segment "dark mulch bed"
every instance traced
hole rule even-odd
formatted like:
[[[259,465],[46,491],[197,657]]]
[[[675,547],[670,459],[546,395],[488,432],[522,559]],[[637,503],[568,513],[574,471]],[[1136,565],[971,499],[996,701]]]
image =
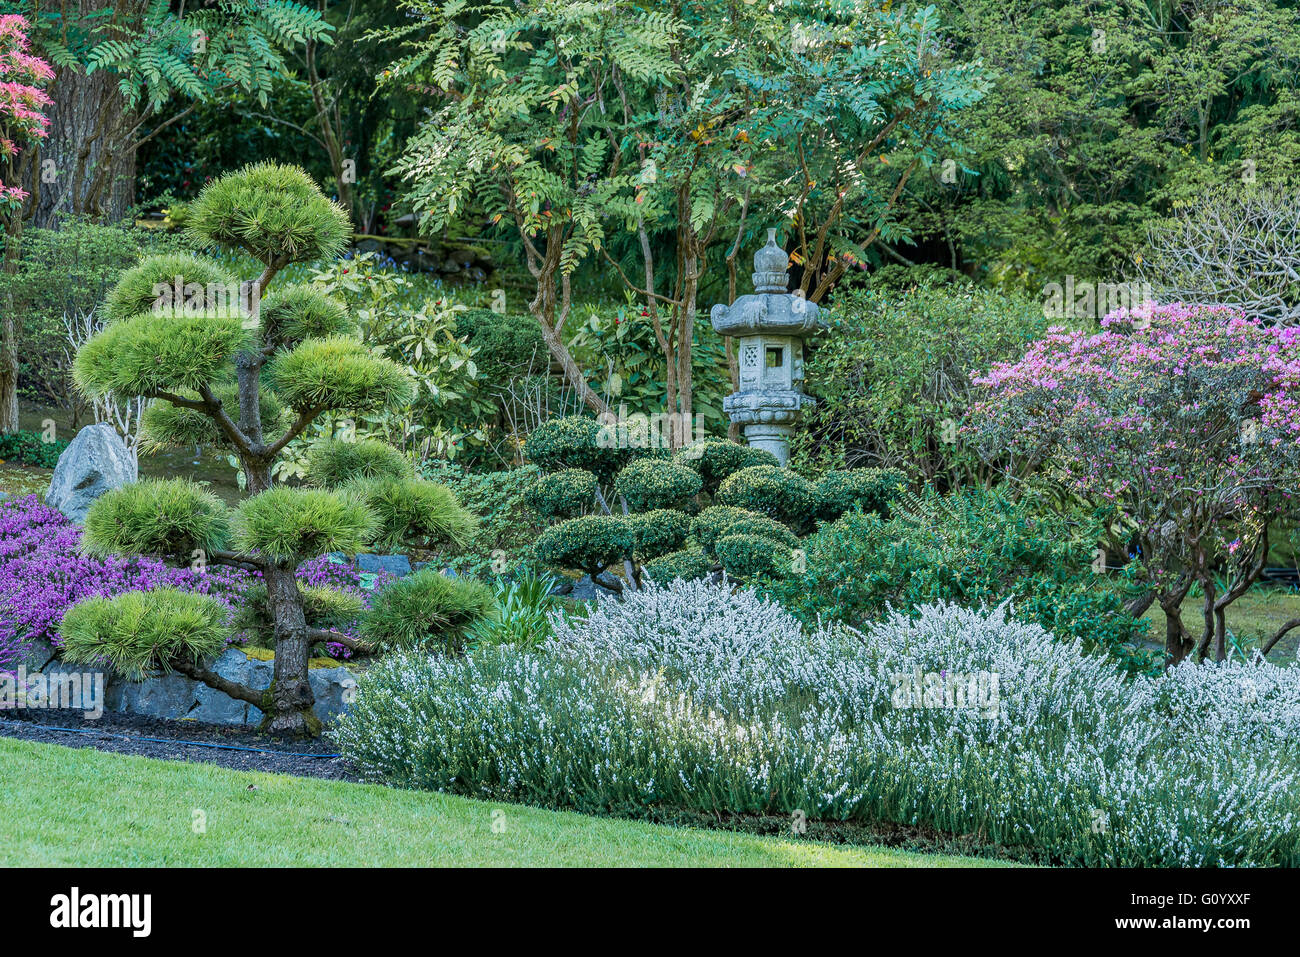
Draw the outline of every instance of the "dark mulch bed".
[[[70,747],[89,747],[104,751],[168,760],[209,763],[236,770],[257,771],[330,779],[358,780],[338,757],[329,757],[338,751],[328,732],[315,740],[289,739],[262,734],[250,728],[216,725],[107,712],[97,719],[86,719],[80,711],[16,709],[0,713],[0,736]]]

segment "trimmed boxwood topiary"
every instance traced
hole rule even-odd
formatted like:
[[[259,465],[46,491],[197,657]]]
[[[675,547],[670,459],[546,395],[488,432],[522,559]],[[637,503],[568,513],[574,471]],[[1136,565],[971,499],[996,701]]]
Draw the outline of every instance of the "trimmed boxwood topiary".
[[[345,441],[336,439],[329,439],[315,443],[308,451],[307,477],[314,486],[329,488],[339,487],[355,480],[380,477],[392,479],[414,478],[413,464],[398,449],[378,440]]]
[[[524,494],[524,502],[539,515],[545,518],[571,518],[582,514],[592,507],[598,491],[598,481],[592,473],[582,469],[572,468],[541,476]]]
[[[667,584],[677,579],[689,580],[706,577],[713,567],[699,548],[675,551],[649,561],[643,567],[643,575],[656,583]]]
[[[568,468],[582,469],[592,473],[602,482],[608,482],[629,460],[632,450],[601,446],[601,426],[595,419],[579,416],[571,416],[550,421],[533,430],[529,435],[524,446],[525,455],[545,472],[553,472]]]
[[[431,568],[425,568],[380,590],[362,621],[361,631],[364,639],[382,651],[405,649],[437,649],[453,655],[462,651],[466,631],[477,622],[490,619],[497,614],[497,602],[490,588],[478,580],[443,575]]]
[[[577,569],[594,577],[611,565],[632,557],[635,547],[635,536],[629,520],[618,516],[593,515],[570,519],[545,530],[536,542],[536,555],[543,563],[561,568]]]
[[[116,671],[139,680],[151,669],[168,667],[175,659],[197,663],[220,654],[230,635],[226,622],[227,610],[216,598],[170,587],[160,587],[149,591],[130,591],[111,597],[94,597],[80,602],[67,610],[58,629],[64,640],[62,656],[68,663],[89,664],[105,661]]]
[[[634,553],[637,562],[645,562],[680,549],[690,534],[691,517],[682,512],[669,509],[656,509],[650,511],[629,516],[628,521],[632,527],[635,545]]]
[[[792,546],[797,539],[788,528],[760,513],[732,506],[719,506],[715,505],[702,510],[692,523],[692,534],[707,556],[713,556],[717,539],[729,533],[734,526],[742,523],[748,534],[765,534],[776,540]]]
[[[889,504],[899,498],[907,488],[906,474],[896,469],[865,468],[849,470],[837,470],[826,473],[816,485],[817,517],[825,521],[833,521],[854,508],[888,517]]]
[[[195,550],[211,553],[224,549],[230,535],[229,513],[225,505],[213,494],[186,479],[140,481],[108,491],[94,501],[87,513],[80,547],[89,554],[103,556],[114,554],[144,554],[190,560]]]
[[[285,564],[331,551],[354,553],[362,549],[372,536],[376,523],[375,516],[362,504],[329,491],[279,486],[241,501],[235,512],[234,541],[239,551],[259,553],[278,563]]]
[[[477,527],[477,520],[461,507],[454,493],[445,486],[412,478],[397,479],[378,477],[356,480],[343,487],[343,492],[350,498],[360,503],[373,514],[377,522],[373,535],[373,544],[376,549],[389,550],[405,543],[427,548],[443,545],[462,546],[469,541]]]
[[[677,464],[690,468],[699,474],[703,483],[703,491],[711,497],[716,494],[721,483],[728,477],[741,469],[761,465],[779,466],[778,460],[769,452],[718,438],[708,438],[684,447],[675,453],[672,460]]]
[[[691,469],[668,461],[642,458],[631,463],[619,472],[615,480],[616,491],[623,497],[631,511],[640,512],[658,509],[686,508],[701,489],[702,482],[699,475]]]
[[[784,523],[797,531],[807,528],[812,522],[816,505],[815,487],[800,475],[776,466],[764,465],[745,468],[728,477],[721,485],[716,499],[718,504],[743,508],[761,513]]]
[[[722,566],[730,577],[745,580],[758,576],[773,577],[783,577],[789,574],[791,567],[791,549],[766,537],[749,534],[729,534],[717,540],[715,547]]]

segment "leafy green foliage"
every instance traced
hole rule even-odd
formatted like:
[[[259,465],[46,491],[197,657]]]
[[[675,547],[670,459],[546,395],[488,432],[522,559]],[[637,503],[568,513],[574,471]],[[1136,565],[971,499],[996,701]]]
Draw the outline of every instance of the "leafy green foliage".
[[[570,518],[583,514],[592,508],[599,489],[596,477],[589,472],[579,469],[563,469],[557,472],[541,476],[525,493],[524,500],[531,509],[543,518]]]
[[[697,473],[683,466],[662,460],[640,459],[631,463],[619,472],[615,480],[616,491],[623,497],[632,511],[639,512],[655,509],[685,508],[701,489],[702,481]]]
[[[104,556],[115,554],[167,556],[188,560],[225,548],[230,534],[230,522],[226,506],[214,495],[191,481],[177,478],[160,480],[148,479],[110,490],[96,499],[87,512],[81,546],[89,554]]]
[[[612,447],[604,447],[600,444],[601,426],[595,419],[579,416],[571,416],[545,422],[530,433],[525,441],[524,452],[528,459],[545,471],[552,472],[567,468],[582,469],[591,473],[603,482],[610,480],[626,463],[631,450]]]
[[[267,371],[270,382],[286,405],[300,411],[344,411],[361,413],[407,402],[412,394],[412,383],[403,370],[390,360],[372,355],[358,340],[342,337],[306,340],[274,360]]]
[[[510,580],[498,579],[492,586],[499,613],[494,616],[480,618],[466,630],[466,644],[471,647],[510,645],[522,649],[539,648],[553,634],[548,618],[551,613],[561,611],[564,607],[562,599],[550,594],[555,581],[550,575],[539,575],[530,571],[521,574]]]
[[[373,541],[374,547],[381,550],[393,549],[402,545],[431,548],[443,545],[462,546],[472,538],[476,524],[474,517],[461,507],[454,494],[447,486],[412,478],[378,477],[354,480],[342,489],[350,499],[362,504],[377,520]]]
[[[27,431],[18,431],[10,433],[0,433],[0,462],[16,463],[51,469],[57,465],[58,459],[69,443],[63,440],[57,440],[46,442],[40,433]]]
[[[355,553],[362,550],[372,537],[376,526],[376,517],[361,503],[330,491],[279,486],[243,500],[234,511],[233,540],[239,551],[263,554],[275,562],[287,565],[305,558],[332,551]]]
[[[500,383],[528,374],[539,362],[549,364],[549,354],[536,322],[530,316],[500,313],[487,309],[469,309],[456,313],[456,335],[466,337],[467,344],[475,351],[475,358],[480,374],[488,381]]]
[[[570,519],[546,529],[536,541],[536,554],[543,563],[557,567],[578,569],[594,577],[611,565],[632,557],[636,544],[636,537],[630,521],[622,517],[609,515],[590,515]]]
[[[425,568],[386,587],[377,594],[371,608],[362,620],[362,636],[381,650],[422,648],[456,655],[463,650],[467,631],[478,622],[492,619],[499,614],[496,598],[488,586],[476,580],[442,575],[430,568]]]
[[[907,478],[903,472],[893,469],[856,469],[847,471],[837,470],[826,473],[816,484],[817,517],[821,520],[833,521],[854,508],[887,516],[889,505],[907,490]]]
[[[758,465],[779,466],[778,460],[770,452],[721,439],[709,438],[686,446],[676,452],[673,457],[674,463],[695,470],[703,481],[702,491],[711,497],[715,496],[722,481],[741,469]]]
[[[714,543],[719,560],[729,577],[744,581],[759,576],[782,577],[789,574],[791,566],[791,550],[767,536],[729,532]]]
[[[629,516],[627,520],[631,528],[635,544],[634,555],[637,561],[645,562],[678,550],[682,547],[691,531],[691,517],[682,512],[670,509],[656,509]]]
[[[295,166],[259,162],[227,174],[206,186],[189,209],[188,234],[199,244],[214,244],[227,250],[242,250],[264,264],[282,266],[291,263],[333,258],[343,251],[352,234],[348,212],[326,198],[307,174]]]
[[[969,607],[993,606],[1010,597],[1018,617],[1037,622],[1059,637],[1079,637],[1089,649],[1103,649],[1134,669],[1150,668],[1153,658],[1138,645],[1146,627],[1124,611],[1124,600],[1134,594],[1133,564],[1117,579],[1092,572],[1093,552],[1104,531],[1091,522],[1014,501],[998,490],[964,489],[945,497],[929,489],[923,496],[907,495],[894,504],[890,519],[854,511],[805,540],[807,572],[767,582],[769,592],[808,623],[820,615],[858,625],[880,619],[888,606],[909,610],[928,603],[949,601]]]
[[[723,481],[716,497],[717,503],[759,512],[797,529],[810,523],[816,503],[814,486],[797,473],[771,465],[760,465],[739,470]]]
[[[859,290],[837,299],[832,331],[808,359],[806,382],[819,404],[804,415],[792,443],[792,467],[800,471],[870,467],[898,468],[912,477],[938,482],[941,487],[981,480],[986,474],[980,458],[959,439],[958,428],[975,394],[969,376],[997,362],[1021,357],[1028,343],[1048,327],[1040,305],[1021,297],[965,285],[961,286],[923,286],[901,292]]]
[[[169,587],[159,587],[147,592],[131,591],[112,597],[95,597],[79,602],[66,612],[59,627],[64,640],[62,654],[65,661],[82,664],[108,663],[114,670],[135,678],[143,678],[149,670],[166,667],[177,658],[198,662],[213,657],[223,650],[230,633],[226,623],[227,610],[216,598]]]
[[[667,584],[677,579],[690,580],[704,577],[710,573],[712,565],[698,548],[675,551],[646,562],[643,567],[643,576],[657,583]]]
[[[73,367],[74,379],[80,389],[91,395],[151,396],[161,392],[194,392],[220,379],[228,379],[232,361],[237,352],[247,344],[249,337],[238,316],[142,314],[110,325],[90,339],[78,352]]]
[[[458,463],[432,462],[424,473],[429,480],[445,484],[453,491],[464,507],[479,519],[478,528],[472,539],[453,556],[440,556],[441,560],[458,570],[481,575],[489,571],[499,575],[535,564],[534,544],[542,529],[539,518],[526,502],[527,490],[539,479],[536,466],[528,465],[506,471],[494,472],[466,471]]]
[[[381,478],[394,479],[408,479],[413,477],[412,463],[391,445],[372,439],[349,441],[338,439],[325,439],[314,444],[308,454],[308,478],[313,485],[325,488],[337,488],[357,479]]]

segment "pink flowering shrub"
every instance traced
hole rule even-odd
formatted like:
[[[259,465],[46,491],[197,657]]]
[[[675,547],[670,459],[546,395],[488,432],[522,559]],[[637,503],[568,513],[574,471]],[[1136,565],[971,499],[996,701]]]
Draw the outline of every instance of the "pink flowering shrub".
[[[22,15],[0,15],[0,215],[11,214],[20,207],[27,194],[16,182],[16,159],[23,145],[48,134],[49,120],[42,110],[53,101],[42,87],[54,78],[53,70],[44,60],[29,53],[28,22]]]
[[[1268,549],[1268,523],[1293,511],[1300,477],[1300,333],[1264,326],[1229,308],[1173,304],[1110,314],[1096,333],[1052,328],[1017,361],[999,364],[973,381],[983,390],[963,426],[985,456],[1021,472],[1031,468],[1082,500],[1113,513],[1119,540],[1135,538],[1153,596],[1167,615],[1167,660],[1180,661],[1194,650],[1204,660],[1213,644],[1216,661],[1226,657],[1224,610],[1258,578]],[[1182,621],[1178,607],[1195,583],[1205,596],[1199,635]],[[1282,637],[1279,633],[1265,643],[1264,654]]]

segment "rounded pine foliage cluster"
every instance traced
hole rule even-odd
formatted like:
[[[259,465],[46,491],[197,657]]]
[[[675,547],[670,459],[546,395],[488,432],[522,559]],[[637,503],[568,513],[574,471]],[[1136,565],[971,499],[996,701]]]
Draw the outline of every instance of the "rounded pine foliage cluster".
[[[568,518],[580,515],[592,506],[598,490],[598,481],[592,473],[581,469],[563,469],[557,472],[541,476],[524,494],[525,503],[543,518]]]
[[[471,539],[477,527],[477,520],[460,505],[454,493],[443,485],[411,478],[375,478],[354,480],[342,489],[349,499],[364,507],[374,517],[376,524],[373,534],[373,547],[387,551],[409,542],[424,548],[447,544],[461,548]]]
[[[143,314],[111,324],[92,338],[77,352],[73,367],[74,380],[79,388],[88,395],[97,396],[110,392],[125,396],[153,395],[159,392],[174,393],[197,390],[218,378],[225,378],[233,358],[248,342],[249,336],[239,316]]]
[[[267,370],[271,385],[289,407],[302,411],[308,410],[365,412],[403,404],[411,399],[413,388],[411,380],[397,364],[386,358],[374,355],[360,342],[354,339],[336,336],[305,341],[275,359]]]
[[[351,222],[346,210],[325,197],[308,174],[297,167],[267,162],[250,165],[224,176],[206,186],[189,208],[188,234],[200,244],[215,244],[229,250],[243,250],[265,264],[282,264],[334,258],[342,252],[351,238]]]
[[[386,587],[376,595],[371,609],[362,622],[362,637],[382,651],[405,649],[440,650],[450,654],[459,653],[463,648],[466,631],[477,623],[494,619],[497,614],[497,602],[490,588],[478,580],[445,576],[430,568],[425,568]]]
[[[375,516],[360,503],[329,491],[278,486],[242,501],[235,512],[233,539],[239,551],[260,553],[277,562],[286,564],[331,551],[354,553],[361,550],[371,538],[375,527]]]
[[[700,476],[693,470],[666,460],[638,459],[627,466],[618,473],[615,482],[616,491],[626,500],[629,509],[636,512],[658,509],[686,508],[700,491],[702,484]]]
[[[412,478],[414,474],[413,465],[401,452],[384,442],[372,439],[353,441],[327,439],[316,443],[309,449],[307,474],[311,483],[317,487],[332,488],[339,487],[357,479],[381,478],[396,479]]]
[[[103,308],[105,318],[111,323],[131,318],[144,313],[161,314],[165,311],[184,312],[183,303],[175,302],[175,283],[180,278],[183,292],[185,284],[200,283],[206,292],[209,285],[219,285],[225,290],[233,289],[237,281],[226,269],[206,258],[185,253],[171,253],[150,257],[123,273],[107,296]],[[172,290],[172,309],[163,311],[158,308],[160,284]]]
[[[87,513],[80,547],[87,553],[98,556],[117,554],[177,557],[188,561],[196,549],[211,552],[224,548],[230,534],[230,523],[226,506],[214,495],[192,482],[182,479],[140,481],[108,491],[95,500]]]
[[[266,298],[260,305],[259,314],[265,341],[282,346],[311,338],[324,338],[336,335],[346,335],[354,331],[353,324],[345,306],[336,298],[311,285],[296,284],[281,288]]]
[[[149,591],[129,591],[113,597],[95,597],[77,603],[65,613],[59,628],[64,640],[62,655],[66,662],[82,664],[108,663],[114,670],[139,679],[152,668],[164,667],[177,658],[199,661],[216,656],[223,650],[230,633],[226,624],[227,610],[216,598],[170,587],[160,587]]]
[[[144,411],[142,419],[142,446],[148,453],[170,448],[202,445],[226,448],[230,444],[214,419],[205,412],[173,404],[167,400],[159,399],[149,404]],[[275,395],[267,389],[260,393],[259,412],[264,436],[274,434],[288,426],[287,411]],[[227,410],[237,410],[239,406],[237,393],[233,383],[212,389],[213,394]],[[196,400],[200,397],[196,392],[182,391],[180,397]]]

